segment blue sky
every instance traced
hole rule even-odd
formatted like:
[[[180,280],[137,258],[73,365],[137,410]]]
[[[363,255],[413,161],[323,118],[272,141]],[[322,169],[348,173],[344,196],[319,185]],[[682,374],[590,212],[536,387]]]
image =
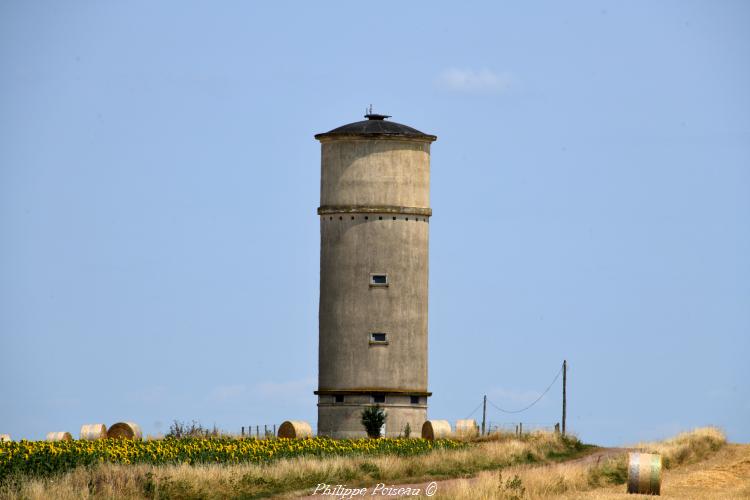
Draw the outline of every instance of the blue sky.
[[[82,423],[135,420],[151,435],[166,431],[171,419],[196,420],[230,430],[294,419],[316,420],[318,260],[319,146],[312,135],[361,118],[367,106],[439,138],[432,148],[432,204],[430,272],[430,417],[464,419],[486,394],[498,407],[520,408],[536,398],[568,359],[569,427],[589,443],[614,444],[663,437],[698,425],[717,424],[735,441],[750,442],[750,34],[750,5],[743,1],[402,3],[182,2],[4,2],[0,6],[0,242],[0,430],[18,438],[42,438],[47,431],[77,431]],[[533,409],[515,416],[488,410],[490,421],[551,424],[560,420],[560,382]]]

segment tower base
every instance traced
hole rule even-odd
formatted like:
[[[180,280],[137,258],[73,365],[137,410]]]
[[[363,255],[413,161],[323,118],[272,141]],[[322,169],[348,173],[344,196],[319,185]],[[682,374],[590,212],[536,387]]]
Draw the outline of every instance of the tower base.
[[[374,405],[369,396],[347,396],[344,402],[336,403],[333,396],[321,396],[318,405],[318,435],[336,438],[365,438],[367,434],[361,422],[361,415],[363,410]],[[410,396],[389,396],[385,403],[377,403],[387,414],[384,437],[394,438],[399,437],[405,437],[407,423],[410,429],[410,437],[420,437],[421,429],[427,417],[427,411],[426,398],[420,398],[420,404],[411,404]]]

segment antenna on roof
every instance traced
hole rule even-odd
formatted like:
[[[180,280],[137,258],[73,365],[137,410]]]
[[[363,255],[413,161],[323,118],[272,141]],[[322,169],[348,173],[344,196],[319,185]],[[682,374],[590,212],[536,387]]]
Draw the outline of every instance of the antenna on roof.
[[[371,103],[366,111],[365,117],[369,120],[383,120],[387,118],[390,118],[390,115],[385,115],[377,114],[373,113],[373,107]]]

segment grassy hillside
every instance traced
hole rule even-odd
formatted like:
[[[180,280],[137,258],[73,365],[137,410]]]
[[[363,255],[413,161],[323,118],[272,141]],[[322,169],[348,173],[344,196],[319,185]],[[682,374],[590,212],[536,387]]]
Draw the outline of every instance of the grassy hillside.
[[[103,498],[254,498],[298,490],[311,490],[319,483],[344,483],[351,486],[371,486],[377,482],[396,483],[465,476],[522,463],[548,463],[585,453],[586,448],[576,438],[566,438],[550,433],[534,433],[518,438],[511,435],[497,435],[491,440],[457,446],[435,447],[432,451],[411,456],[395,453],[380,453],[376,455],[352,454],[345,456],[302,456],[261,463],[217,464],[180,464],[158,465],[140,463],[131,465],[104,463],[99,465],[79,467],[69,472],[45,477],[19,473],[8,478],[0,494],[7,497],[72,499],[91,496]],[[412,448],[425,448],[427,444],[419,440],[410,440]],[[304,446],[305,441],[300,440],[298,446]]]
[[[442,499],[578,499],[582,498],[611,499],[631,499],[635,496],[625,494],[625,483],[627,479],[626,453],[619,453],[616,457],[601,461],[581,460],[549,467],[533,467],[521,466],[511,467],[498,472],[482,473],[474,478],[442,483],[435,498]],[[665,469],[661,496],[669,498],[750,498],[750,445],[728,445],[722,432],[714,428],[701,428],[661,442],[639,443],[629,448],[641,451],[662,454]]]

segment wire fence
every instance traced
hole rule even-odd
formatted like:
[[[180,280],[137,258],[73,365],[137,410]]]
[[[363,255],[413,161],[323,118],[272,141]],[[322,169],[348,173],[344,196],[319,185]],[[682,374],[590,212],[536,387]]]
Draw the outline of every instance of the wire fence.
[[[277,424],[254,424],[256,425],[241,426],[240,437],[251,437],[261,439],[268,439],[276,437],[277,429]]]
[[[499,433],[527,434],[526,433],[542,431],[549,432],[559,432],[559,423],[508,422],[493,422],[491,421],[487,423],[486,434]]]

